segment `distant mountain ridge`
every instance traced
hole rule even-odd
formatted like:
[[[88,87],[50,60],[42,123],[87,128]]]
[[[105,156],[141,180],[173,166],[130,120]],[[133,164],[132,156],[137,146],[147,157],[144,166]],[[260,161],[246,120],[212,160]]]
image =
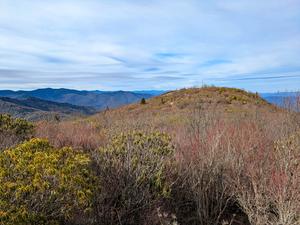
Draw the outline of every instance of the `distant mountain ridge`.
[[[5,97],[0,97],[0,114],[10,114],[15,117],[19,117],[24,118],[31,120],[50,119],[57,118],[64,118],[72,116],[91,115],[97,111],[92,108],[80,106],[77,106],[65,103],[59,103],[40,99],[33,97],[31,97],[20,99]]]
[[[281,107],[287,107],[286,103],[287,104],[296,104],[297,99],[299,98],[300,94],[299,92],[277,92],[275,93],[262,93],[260,94],[262,98],[263,98],[269,102],[273,104],[277,105]]]
[[[116,108],[125,105],[138,102],[143,98],[147,99],[156,96],[157,96],[165,93],[169,91],[161,90],[149,90],[127,91],[101,91],[97,90],[91,91],[85,91],[61,88],[61,89],[46,88],[44,89],[40,89],[29,91],[22,91],[0,90],[0,97],[6,97],[20,99],[27,99],[33,97],[49,101],[63,103],[67,103],[80,106],[91,107],[100,110],[107,108]],[[295,99],[299,93],[295,92],[278,92],[274,93],[260,93],[260,96],[269,102],[275,104],[279,106],[283,106],[284,100],[287,98]]]
[[[83,91],[68,89],[58,89],[46,88],[44,89],[39,89],[31,91],[16,91],[4,90],[0,91],[0,97],[6,97],[20,99],[26,99],[30,97],[38,98],[44,100],[62,103],[68,103],[74,105],[82,106],[91,107],[95,108],[99,110],[107,108],[115,108],[120,106],[137,102],[143,98],[147,99],[155,95],[153,94],[144,93],[140,93],[125,91],[114,91],[110,92],[104,91]]]
[[[137,91],[133,91],[134,93],[143,94],[149,94],[155,96],[157,96],[165,93],[169,91],[170,90],[141,90]]]
[[[46,88],[44,89],[39,89],[31,91],[22,91],[0,90],[0,113],[9,113],[16,117],[21,117],[32,120],[37,120],[43,118],[52,118],[58,115],[63,118],[71,116],[86,115],[94,114],[97,110],[100,111],[107,108],[117,108],[121,106],[138,102],[143,98],[147,99],[156,96],[160,95],[164,96],[167,91],[159,90],[131,91],[84,91],[68,89],[58,89]],[[276,93],[261,93],[260,96],[267,101],[273,104],[283,107],[286,100],[290,99],[292,103],[295,102],[300,93],[294,92],[280,92]]]

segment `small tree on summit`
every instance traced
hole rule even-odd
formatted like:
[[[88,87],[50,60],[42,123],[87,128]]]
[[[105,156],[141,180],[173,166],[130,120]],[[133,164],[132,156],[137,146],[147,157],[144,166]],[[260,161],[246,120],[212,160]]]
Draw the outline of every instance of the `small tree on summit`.
[[[140,104],[146,104],[146,102],[145,98],[142,98]]]

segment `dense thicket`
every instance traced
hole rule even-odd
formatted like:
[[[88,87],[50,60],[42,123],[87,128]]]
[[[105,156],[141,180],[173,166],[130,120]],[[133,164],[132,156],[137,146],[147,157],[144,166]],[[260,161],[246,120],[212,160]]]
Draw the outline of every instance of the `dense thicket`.
[[[11,115],[4,114],[0,114],[0,151],[8,147],[12,146],[30,138],[33,134],[33,124],[30,123],[23,119],[15,119],[10,116]]]
[[[74,151],[70,148],[55,149],[49,145],[48,141],[37,139],[33,139],[17,147],[3,151],[0,155],[0,216],[0,222],[6,224],[58,224],[75,218],[77,213],[83,214],[91,210],[91,200],[95,183],[94,182],[93,174],[89,168],[90,160],[87,155]]]

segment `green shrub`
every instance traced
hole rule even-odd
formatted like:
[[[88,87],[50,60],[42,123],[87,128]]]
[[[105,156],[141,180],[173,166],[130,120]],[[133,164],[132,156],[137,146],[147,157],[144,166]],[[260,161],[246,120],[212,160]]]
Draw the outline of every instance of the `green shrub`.
[[[143,134],[138,132],[123,134],[114,138],[111,143],[105,148],[101,148],[95,156],[98,167],[97,172],[101,179],[101,191],[97,196],[97,205],[102,207],[97,216],[105,224],[117,224],[121,221],[124,224],[143,224],[145,221],[145,215],[153,206],[158,200],[168,196],[170,189],[170,185],[166,180],[166,169],[174,150],[173,146],[170,143],[170,138],[166,134],[158,133]]]
[[[87,155],[74,151],[70,148],[55,149],[49,145],[48,141],[39,139],[33,139],[20,145],[15,148],[6,150],[0,153],[0,224],[55,224],[72,219],[76,213],[80,213],[81,217],[90,209],[93,184],[94,179],[89,168],[90,160]]]
[[[10,116],[11,115],[4,114],[0,114],[0,150],[7,148],[19,143],[32,137],[33,133],[33,124],[30,123],[25,120],[21,119],[15,119]]]
[[[6,114],[0,114],[0,132],[11,132],[11,133],[19,136],[25,139],[26,138],[32,134],[33,130],[33,124],[30,123],[23,119],[17,118],[18,119],[13,119],[10,115]]]

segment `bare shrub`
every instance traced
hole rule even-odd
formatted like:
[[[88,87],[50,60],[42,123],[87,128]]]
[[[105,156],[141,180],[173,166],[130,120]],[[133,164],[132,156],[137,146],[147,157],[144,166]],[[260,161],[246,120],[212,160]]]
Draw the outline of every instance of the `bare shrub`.
[[[291,225],[295,225],[300,223],[300,183],[299,175],[300,167],[300,133],[297,133],[286,139],[276,142],[275,147],[274,167],[271,173],[272,177],[270,187],[270,196],[275,208],[276,218],[273,224],[279,225],[282,224]]]
[[[95,126],[95,125],[90,122],[86,121],[73,122],[73,121],[60,122],[54,123],[56,122],[46,122],[44,121],[37,124],[36,129],[36,136],[40,138],[44,138],[48,139],[51,144],[58,148],[66,146],[72,147],[75,149],[93,150],[98,148],[106,143],[106,138],[102,131]]]
[[[263,120],[259,117],[237,117],[224,119],[214,112],[210,112],[209,116],[205,113],[195,115],[196,118],[191,118],[192,124],[186,131],[176,133],[180,136],[175,139],[181,141],[176,144],[178,149],[176,157],[180,172],[177,179],[182,180],[179,184],[179,190],[176,194],[182,196],[177,196],[182,202],[190,205],[193,213],[180,215],[180,210],[179,208],[178,221],[186,224],[221,224],[221,222],[236,224],[240,223],[257,225],[260,224],[272,224],[278,216],[277,208],[274,202],[274,197],[270,196],[269,193],[275,193],[270,185],[276,159],[274,151],[274,142],[273,138],[282,135],[286,135],[282,131],[277,134],[273,135],[276,131],[276,126],[283,126],[279,123],[273,126],[272,135],[268,128],[271,126],[270,121]],[[293,204],[298,203],[294,198]],[[276,160],[283,161],[280,157]],[[177,183],[173,188],[177,188]],[[185,221],[188,217],[189,221]]]
[[[181,141],[177,144],[176,160],[177,166],[176,183],[173,185],[172,196],[175,202],[176,213],[180,224],[191,224],[210,225],[220,224],[224,218],[229,206],[233,204],[233,194],[227,181],[228,171],[232,158],[226,148],[226,142],[227,140],[225,123],[218,118],[216,112],[212,112],[209,114],[199,111],[192,120],[191,127],[187,129],[188,135],[181,131],[181,138],[176,138]]]
[[[177,211],[180,223],[185,224],[206,224],[208,225],[219,224],[226,209],[230,202],[231,198],[228,186],[225,179],[222,164],[218,163],[212,158],[206,161],[200,158],[194,158],[192,163],[184,162],[187,163],[180,171],[178,176],[176,185],[180,185],[177,191],[175,186],[173,188],[174,198],[181,199],[184,194],[181,192],[185,192],[185,202],[179,203],[178,205],[184,204],[189,204],[191,208],[189,212],[183,212],[182,214],[182,208]]]
[[[283,224],[292,225],[299,223],[299,200],[300,197],[298,188],[299,186],[299,177],[295,176],[299,170],[299,162],[299,148],[297,144],[292,144],[291,138],[284,142],[279,142],[267,139],[267,135],[262,132],[257,138],[257,145],[251,148],[245,148],[240,152],[235,151],[235,156],[232,162],[232,179],[233,189],[236,198],[242,210],[246,213],[251,224],[254,225]],[[247,139],[244,138],[239,141],[243,142]],[[239,133],[243,133],[243,130],[239,129]],[[256,137],[255,133],[252,133],[252,137]]]

